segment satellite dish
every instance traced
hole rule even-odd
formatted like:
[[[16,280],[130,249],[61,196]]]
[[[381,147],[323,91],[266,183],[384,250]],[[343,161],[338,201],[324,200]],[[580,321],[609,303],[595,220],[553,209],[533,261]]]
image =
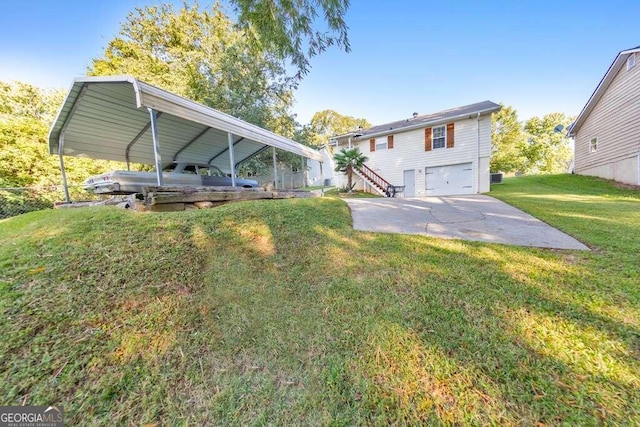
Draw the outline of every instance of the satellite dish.
[[[564,128],[565,127],[561,124],[557,125],[554,129],[554,133],[558,133],[561,132]]]

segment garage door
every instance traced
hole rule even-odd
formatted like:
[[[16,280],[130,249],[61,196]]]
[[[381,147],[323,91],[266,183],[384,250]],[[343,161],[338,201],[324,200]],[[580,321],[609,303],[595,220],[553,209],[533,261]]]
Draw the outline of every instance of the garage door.
[[[426,168],[426,194],[432,196],[469,194],[473,194],[473,172],[472,163],[458,164]]]

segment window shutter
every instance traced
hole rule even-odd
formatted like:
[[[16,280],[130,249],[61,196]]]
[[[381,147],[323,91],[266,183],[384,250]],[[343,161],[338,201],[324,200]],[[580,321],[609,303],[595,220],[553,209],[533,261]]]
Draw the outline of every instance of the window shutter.
[[[387,148],[389,149],[393,149],[394,147],[394,136],[392,135],[388,135],[387,140]]]
[[[375,139],[371,138],[373,139],[370,139],[370,151],[373,152],[375,151]]]
[[[446,143],[446,148],[453,148],[454,146],[454,123],[448,123],[446,129],[447,134],[446,138],[447,142]]]
[[[432,149],[432,128],[426,128],[425,131],[425,151],[431,151]]]

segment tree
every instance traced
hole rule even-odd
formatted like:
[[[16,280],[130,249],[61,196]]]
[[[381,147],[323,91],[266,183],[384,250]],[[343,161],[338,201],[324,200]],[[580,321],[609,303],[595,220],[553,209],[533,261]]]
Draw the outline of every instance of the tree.
[[[524,172],[526,168],[527,158],[525,154],[526,144],[526,136],[523,130],[523,125],[518,119],[516,110],[510,106],[502,106],[501,110],[493,115],[492,120],[492,155],[490,163],[490,169],[492,173],[499,172],[511,173],[512,172]]]
[[[567,117],[562,113],[551,113],[541,117],[533,117],[525,122],[524,129],[527,135],[528,144],[524,152],[527,158],[528,172],[539,173],[567,173],[573,154],[572,146],[569,140],[563,132],[559,131],[558,125],[562,125],[563,129],[573,122],[573,117]]]
[[[342,134],[362,128],[368,128],[372,126],[366,119],[343,115],[333,110],[328,109],[314,113],[309,125],[309,131],[313,134],[313,138],[315,145],[319,146],[324,144],[328,141],[330,137]]]
[[[185,4],[176,12],[170,4],[135,9],[128,16],[117,36],[109,42],[102,58],[94,59],[88,71],[89,75],[109,75],[128,74],[182,96],[212,107],[260,126],[279,132],[284,130],[278,127],[289,121],[289,109],[293,103],[292,91],[295,86],[295,79],[287,76],[283,60],[268,50],[249,42],[248,33],[253,30],[248,26],[241,30],[234,27],[234,23],[223,13],[220,5],[216,3],[209,11],[200,9],[197,3],[191,7]]]
[[[353,187],[352,182],[352,177],[354,168],[361,168],[368,158],[361,153],[357,147],[348,149],[347,147],[334,155],[334,159],[336,163],[335,171],[344,172],[347,174],[347,184],[348,192],[352,192]]]
[[[314,56],[323,52],[330,46],[335,45],[349,53],[350,47],[347,33],[348,29],[344,17],[349,6],[349,0],[298,0],[294,2],[287,0],[230,0],[236,7],[239,17],[239,26],[243,30],[265,49],[275,53],[278,58],[288,58],[298,70],[298,78],[308,73],[310,66],[309,59]],[[323,16],[326,29],[315,28],[318,23],[318,15]]]

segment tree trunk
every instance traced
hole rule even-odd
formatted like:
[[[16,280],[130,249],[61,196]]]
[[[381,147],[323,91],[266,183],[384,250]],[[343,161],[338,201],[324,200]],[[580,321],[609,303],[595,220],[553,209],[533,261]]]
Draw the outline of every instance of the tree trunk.
[[[348,193],[352,193],[352,175],[353,171],[351,166],[350,164],[347,168],[347,181]]]

